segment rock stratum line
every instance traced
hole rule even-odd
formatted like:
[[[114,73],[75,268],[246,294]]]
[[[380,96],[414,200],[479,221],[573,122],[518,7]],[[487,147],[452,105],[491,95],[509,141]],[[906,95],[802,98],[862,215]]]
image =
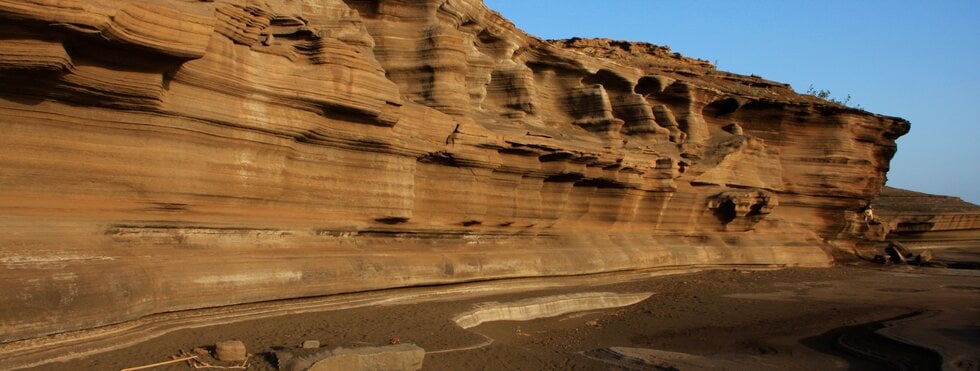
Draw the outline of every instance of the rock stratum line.
[[[685,274],[705,270],[727,268],[760,271],[780,268],[761,266],[742,266],[726,264],[717,266],[677,267],[660,267],[652,269],[577,276],[553,277],[535,277],[474,282],[434,286],[401,288],[227,306],[148,315],[138,319],[92,329],[81,330],[0,344],[0,363],[7,369],[24,369],[57,362],[63,362],[121,349],[170,333],[186,329],[195,329],[259,319],[265,319],[304,313],[318,313],[375,306],[385,306],[463,300],[493,295],[560,289],[570,287],[592,287],[641,280],[659,276]],[[471,344],[449,349],[432,350],[427,353],[435,354],[476,349],[491,344],[493,340],[477,333],[488,340],[477,344]],[[547,302],[541,299],[524,301],[534,304],[543,304]]]
[[[452,320],[460,327],[467,329],[478,326],[483,323],[495,321],[526,321],[541,318],[554,317],[569,313],[590,310],[622,307],[638,303],[649,298],[653,293],[621,293],[599,292],[584,292],[578,293],[540,297],[536,297],[519,301],[503,303],[493,302],[482,303],[475,309],[458,315]]]
[[[603,40],[544,41],[527,35],[477,0],[396,1],[170,0],[0,0],[0,230],[0,343],[115,324],[159,313],[381,289],[525,277],[565,276],[672,266],[724,265],[827,266],[834,250],[853,248],[865,236],[849,216],[880,192],[898,138],[910,129],[907,121],[848,108],[796,93],[788,85],[719,71],[704,61],[686,58],[654,45]]]

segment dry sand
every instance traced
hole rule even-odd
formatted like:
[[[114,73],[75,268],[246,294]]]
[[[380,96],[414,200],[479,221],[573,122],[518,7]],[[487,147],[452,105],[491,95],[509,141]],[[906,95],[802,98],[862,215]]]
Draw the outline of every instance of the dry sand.
[[[226,339],[241,339],[255,355],[248,370],[275,370],[274,349],[293,349],[305,340],[318,339],[325,347],[383,345],[396,339],[403,343],[415,343],[428,351],[423,364],[426,370],[661,369],[703,369],[709,367],[757,369],[894,369],[893,360],[920,369],[938,369],[943,362],[948,369],[980,369],[980,310],[980,276],[977,271],[930,268],[880,268],[863,265],[816,269],[788,269],[764,271],[725,269],[658,277],[608,284],[593,282],[539,290],[401,304],[288,315],[213,326],[174,331],[133,346],[80,359],[40,366],[38,370],[115,370],[167,360],[169,356]],[[578,312],[536,320],[491,322],[464,330],[450,319],[484,301],[504,302],[560,294],[598,291],[654,293],[648,300],[626,307]],[[190,370],[187,364],[177,364],[152,370]],[[905,344],[883,337],[879,333],[930,348]]]

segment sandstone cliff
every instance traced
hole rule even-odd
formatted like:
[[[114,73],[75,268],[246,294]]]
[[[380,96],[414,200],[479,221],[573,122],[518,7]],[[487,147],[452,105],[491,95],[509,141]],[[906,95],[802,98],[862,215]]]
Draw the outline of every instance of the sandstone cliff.
[[[955,197],[933,195],[888,187],[884,187],[875,202],[881,224],[870,229],[869,238],[860,244],[864,254],[877,253],[884,244],[874,242],[882,239],[887,243],[898,242],[913,252],[918,253],[924,250],[929,250],[935,254],[937,260],[948,264],[975,268],[980,267],[978,252],[980,252],[980,206],[974,205]]]
[[[849,228],[857,211],[881,190],[897,138],[910,128],[906,121],[831,104],[758,77],[731,74],[653,45],[605,40],[544,41],[525,34],[477,0],[102,0],[0,0],[0,239],[0,342],[116,323],[159,312],[397,287],[532,276],[570,275],[674,266],[750,265],[823,266],[832,263],[831,250],[853,248],[867,232]]]

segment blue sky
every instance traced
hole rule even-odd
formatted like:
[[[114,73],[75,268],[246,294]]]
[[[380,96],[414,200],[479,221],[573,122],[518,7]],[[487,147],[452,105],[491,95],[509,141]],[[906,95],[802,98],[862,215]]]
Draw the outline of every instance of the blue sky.
[[[810,87],[829,90],[839,100],[851,95],[851,103],[876,113],[905,118],[913,124],[910,133],[898,140],[899,150],[892,162],[888,185],[928,193],[957,196],[980,205],[980,0],[743,0],[485,0],[487,6],[499,12],[530,34],[547,39],[578,37],[603,37],[667,45],[677,52],[716,63],[721,70],[744,74],[756,74],[768,79],[791,84],[800,93]]]

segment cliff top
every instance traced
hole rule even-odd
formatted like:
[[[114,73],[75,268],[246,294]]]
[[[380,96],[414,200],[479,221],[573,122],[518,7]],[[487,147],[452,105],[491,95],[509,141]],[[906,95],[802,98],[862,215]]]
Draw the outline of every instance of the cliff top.
[[[874,203],[882,210],[904,212],[956,213],[969,213],[973,214],[980,213],[980,206],[965,201],[957,197],[941,195],[936,195],[885,186],[882,190],[879,197]]]

